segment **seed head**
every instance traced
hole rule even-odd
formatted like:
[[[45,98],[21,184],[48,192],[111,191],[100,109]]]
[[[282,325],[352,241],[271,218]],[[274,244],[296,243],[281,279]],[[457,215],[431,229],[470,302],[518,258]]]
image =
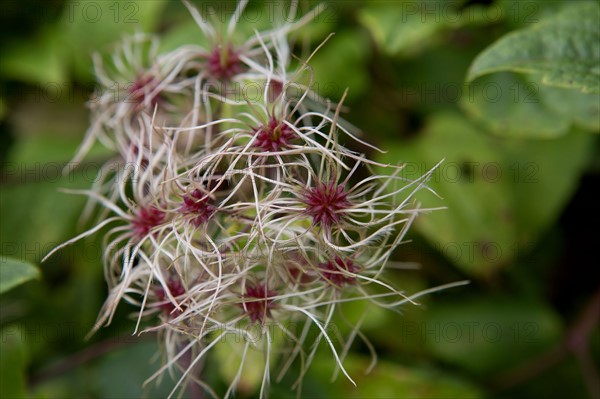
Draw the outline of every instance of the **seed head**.
[[[148,207],[142,207],[138,209],[131,223],[132,228],[134,235],[137,239],[141,239],[148,235],[153,228],[159,225],[164,221],[165,217],[165,213],[153,206]]]
[[[351,259],[343,259],[336,255],[335,258],[319,265],[323,278],[334,285],[340,288],[347,284],[353,284],[356,282],[356,278],[349,274],[356,274],[360,269]]]
[[[160,307],[165,313],[170,314],[176,309],[175,305],[168,300],[166,293],[163,287],[161,286],[155,289],[156,298],[157,298],[159,302],[165,302],[160,305]],[[184,286],[178,278],[171,277],[167,282],[167,286],[172,296],[175,297],[185,294],[186,291]]]
[[[265,397],[273,367],[269,363],[274,354],[283,358],[278,379],[300,366],[299,386],[321,342],[327,343],[341,372],[353,383],[343,364],[353,339],[362,336],[356,327],[346,342],[333,342],[328,331],[337,306],[352,300],[368,300],[390,310],[409,300],[378,277],[420,209],[407,209],[414,193],[425,185],[426,177],[406,184],[394,166],[391,174],[370,175],[352,187],[353,174],[359,167],[382,166],[340,144],[339,134],[370,147],[340,122],[343,99],[332,110],[329,101],[318,96],[303,76],[313,76],[308,60],[299,62],[296,71],[290,71],[292,50],[287,35],[311,20],[306,18],[255,34],[237,48],[229,44],[236,25],[247,2],[240,1],[223,37],[224,30],[211,26],[187,0],[183,1],[212,47],[189,45],[158,55],[158,41],[139,36],[127,39],[110,64],[97,57],[97,75],[106,90],[92,106],[92,122],[78,158],[86,154],[96,139],[118,153],[120,159],[139,167],[142,173],[107,174],[90,190],[79,191],[103,207],[100,223],[54,249],[48,254],[106,228],[104,262],[110,293],[99,316],[97,326],[110,323],[120,302],[135,304],[139,314],[134,333],[157,330],[164,339],[166,362],[148,381],[152,381],[167,370],[178,370],[179,379],[168,397],[183,397],[189,381],[197,382],[214,398],[213,390],[200,379],[197,365],[222,338],[253,323],[263,327],[268,322],[281,329],[293,346],[271,346],[271,329],[259,328],[258,334],[266,336],[261,398]],[[224,397],[231,397],[246,371],[246,349],[257,346],[252,334],[241,334],[246,341],[239,368]],[[231,80],[243,72],[244,82],[269,84],[253,102]],[[111,88],[110,82],[134,81],[127,89],[129,104],[114,99],[124,90]],[[304,347],[311,324],[320,335],[307,353]],[[300,321],[308,327],[298,334],[286,324]],[[142,320],[159,312],[158,324],[145,326]],[[303,95],[288,97],[283,91],[289,87],[301,90]],[[228,90],[216,93],[212,83],[222,83]],[[340,171],[345,169],[343,182],[338,181]],[[309,217],[316,228],[306,228]],[[295,5],[289,15],[295,20]]]
[[[224,81],[229,80],[236,75],[242,72],[242,65],[238,54],[231,45],[226,47],[218,46],[214,48],[208,57],[207,64],[208,71],[210,75],[219,80]]]
[[[286,124],[281,121],[279,121],[273,117],[271,117],[267,125],[254,129],[256,133],[254,141],[254,146],[262,149],[265,151],[277,151],[283,148],[288,147],[290,143],[296,136],[293,130]]]
[[[158,93],[154,93],[155,89],[159,82],[154,76],[147,74],[138,76],[128,89],[127,91],[129,95],[127,100],[133,102],[137,103],[139,108],[149,103],[153,108],[158,103],[159,99]]]
[[[210,203],[210,199],[207,195],[202,193],[199,189],[195,189],[192,193],[183,197],[183,203],[180,209],[182,213],[192,216],[191,222],[197,227],[207,222],[216,211],[216,208]]]
[[[275,305],[272,298],[278,294],[274,291],[268,290],[264,284],[256,283],[258,284],[250,284],[246,286],[246,291],[243,297],[242,307],[250,318],[251,322],[263,322],[265,318],[271,316],[271,310]]]
[[[348,195],[343,186],[340,186],[333,182],[327,183],[317,183],[315,187],[308,188],[303,197],[303,202],[306,207],[305,212],[312,217],[315,224],[320,224],[326,227],[330,227],[331,225],[340,223],[343,216],[343,211],[349,208],[352,204],[348,197]]]

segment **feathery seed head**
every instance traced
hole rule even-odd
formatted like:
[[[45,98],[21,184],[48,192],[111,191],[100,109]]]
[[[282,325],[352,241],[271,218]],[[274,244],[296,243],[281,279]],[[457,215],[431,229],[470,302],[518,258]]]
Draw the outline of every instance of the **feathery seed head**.
[[[246,285],[246,290],[242,300],[242,306],[245,312],[249,317],[251,322],[258,322],[263,323],[265,319],[271,316],[271,311],[276,305],[273,299],[277,294],[275,291],[267,289],[266,285],[259,283],[251,284]]]
[[[265,151],[278,151],[289,146],[291,142],[296,136],[293,130],[286,124],[282,121],[280,121],[273,117],[270,117],[268,124],[254,129],[255,133],[254,146],[260,148]]]
[[[219,80],[224,81],[230,80],[236,75],[242,72],[243,68],[238,52],[230,45],[216,45],[207,58],[207,68],[210,75]]]
[[[209,196],[198,189],[196,189],[189,194],[183,196],[183,203],[180,208],[180,210],[183,214],[191,216],[190,221],[197,227],[207,222],[216,211],[216,207],[211,204],[211,201]]]
[[[352,202],[349,200],[348,195],[343,186],[335,184],[333,181],[328,183],[317,182],[315,186],[307,188],[303,195],[302,200],[305,206],[305,213],[311,216],[315,224],[319,224],[326,228],[330,228],[333,224],[338,224],[343,220],[344,211],[352,206]]]
[[[340,119],[341,103],[330,109],[331,102],[314,95],[312,84],[302,86],[300,74],[310,72],[309,59],[295,71],[287,71],[291,58],[287,35],[311,20],[305,16],[295,21],[296,6],[290,8],[291,17],[279,27],[252,35],[242,46],[234,48],[229,41],[247,1],[241,0],[229,22],[224,39],[189,2],[183,2],[213,47],[187,46],[159,55],[157,40],[138,35],[127,39],[108,64],[96,59],[96,73],[103,87],[110,88],[112,82],[134,81],[127,90],[129,103],[113,99],[124,87],[108,90],[92,105],[92,121],[78,157],[84,156],[96,138],[119,155],[119,159],[140,166],[138,174],[130,171],[100,180],[92,189],[79,192],[88,196],[92,205],[101,205],[100,223],[49,253],[111,225],[105,237],[104,269],[110,292],[98,318],[98,324],[109,324],[119,303],[125,301],[138,307],[136,334],[145,318],[163,310],[159,322],[140,332],[159,331],[167,356],[166,364],[148,380],[153,380],[169,368],[184,370],[169,397],[188,383],[201,381],[193,367],[228,333],[242,334],[247,348],[256,344],[244,332],[248,324],[273,322],[294,344],[277,351],[283,361],[280,380],[296,361],[303,377],[319,345],[312,345],[305,357],[305,333],[296,334],[284,327],[289,322],[316,327],[320,334],[316,342],[327,342],[339,369],[352,381],[343,366],[344,355],[355,337],[367,340],[354,332],[339,349],[327,332],[337,305],[345,301],[364,300],[392,309],[409,300],[380,277],[387,259],[400,242],[418,211],[409,208],[414,193],[424,186],[424,180],[409,182],[396,176],[396,167],[390,175],[374,175],[352,184],[359,166],[382,166],[340,145],[338,134],[369,146]],[[242,101],[211,86],[215,79],[227,83],[243,72],[244,80],[269,84],[258,99]],[[260,397],[264,397],[272,367],[266,363]],[[289,99],[281,95],[285,86],[299,90],[299,95]],[[267,340],[265,359],[271,359],[269,328],[260,331]],[[239,380],[237,376],[224,396],[230,396]],[[307,228],[308,217],[317,228]],[[400,204],[389,202],[404,195]],[[245,354],[238,372],[244,370]],[[374,286],[378,294],[369,293]]]
[[[343,288],[344,285],[356,283],[356,278],[353,274],[359,273],[360,269],[351,259],[343,259],[336,255],[333,260],[329,260],[323,263],[319,264],[319,267],[322,275],[325,280],[339,288]]]
[[[129,95],[127,100],[137,103],[141,107],[149,106],[153,108],[159,103],[159,93],[156,93],[156,88],[159,82],[155,77],[150,74],[142,74],[135,79],[135,80],[127,90]]]
[[[155,294],[157,299],[160,304],[160,308],[168,315],[180,313],[180,311],[176,310],[176,306],[169,300],[163,287],[160,286],[155,289]],[[186,293],[185,288],[179,278],[171,277],[167,282],[167,286],[172,296],[176,298],[181,296]]]
[[[137,239],[141,239],[148,235],[154,227],[158,226],[164,222],[165,218],[165,213],[154,206],[142,207],[138,208],[131,222],[131,225],[134,235]]]

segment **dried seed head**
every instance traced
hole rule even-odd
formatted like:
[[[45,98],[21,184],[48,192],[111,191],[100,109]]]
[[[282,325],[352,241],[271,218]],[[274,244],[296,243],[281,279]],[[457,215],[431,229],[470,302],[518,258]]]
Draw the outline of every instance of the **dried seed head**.
[[[256,133],[254,141],[254,146],[262,149],[265,151],[278,151],[283,148],[288,147],[290,143],[296,136],[293,130],[286,124],[281,121],[279,121],[273,117],[271,117],[267,125],[254,129]]]
[[[268,290],[264,284],[256,283],[258,284],[248,284],[246,287],[246,291],[243,297],[242,306],[244,310],[249,317],[251,322],[263,322],[264,319],[271,316],[271,309],[275,307],[275,305],[272,298],[278,294],[274,291]]]
[[[207,63],[208,72],[215,78],[222,81],[229,80],[236,75],[242,72],[242,65],[238,54],[230,44],[226,47],[220,46],[216,46],[208,56]]]
[[[333,182],[328,183],[317,183],[315,187],[308,188],[304,194],[302,199],[306,207],[305,212],[312,217],[315,224],[320,224],[325,227],[330,227],[331,225],[340,223],[343,216],[343,211],[349,208],[352,204],[348,197],[348,195],[342,186],[340,186]]]
[[[356,282],[356,278],[350,274],[355,274],[361,270],[351,259],[343,259],[337,256],[334,259],[320,264],[319,266],[322,275],[325,280],[340,288],[347,284],[353,284]]]
[[[175,305],[168,300],[164,287],[160,286],[155,289],[155,295],[159,302],[165,302],[160,304],[160,308],[167,314],[172,314],[176,309]],[[177,297],[182,295],[186,292],[185,288],[179,279],[172,276],[167,282],[167,286],[170,292],[173,297]],[[181,313],[178,310],[177,313]]]
[[[136,78],[136,79],[127,90],[128,94],[127,102],[128,101],[136,103],[138,109],[149,103],[152,108],[159,102],[159,94],[154,92],[159,82],[154,76],[147,74],[142,74]]]
[[[148,207],[142,207],[138,209],[135,215],[133,220],[131,221],[131,225],[134,235],[137,239],[141,239],[148,235],[153,228],[159,225],[164,221],[165,217],[165,213],[153,206]]]
[[[210,203],[210,199],[207,195],[202,193],[199,189],[195,189],[192,193],[183,197],[183,203],[180,208],[180,212],[193,217],[189,220],[197,227],[207,222],[216,211],[216,208]]]

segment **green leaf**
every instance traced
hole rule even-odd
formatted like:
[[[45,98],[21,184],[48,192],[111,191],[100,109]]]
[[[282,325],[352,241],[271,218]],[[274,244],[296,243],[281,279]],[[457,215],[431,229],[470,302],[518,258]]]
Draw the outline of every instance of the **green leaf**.
[[[573,125],[596,131],[600,129],[600,103],[596,94],[588,94],[575,90],[540,85],[538,76],[501,72],[481,77],[465,87],[465,94],[461,100],[461,105],[470,115],[497,135],[514,137],[552,138],[567,134]]]
[[[430,120],[424,132],[416,140],[401,143],[391,142],[383,146],[388,152],[377,159],[384,163],[406,163],[402,177],[417,179],[445,157],[444,163],[433,173],[429,185],[443,198],[439,199],[426,190],[416,196],[423,208],[447,207],[417,218],[415,226],[436,249],[465,272],[474,276],[488,275],[509,262],[526,248],[530,248],[556,218],[576,187],[580,176],[589,158],[595,136],[574,132],[555,140],[537,141],[532,140],[500,139],[482,133],[461,116],[449,113],[437,115]]]
[[[3,238],[2,243],[2,252],[6,255],[26,259],[37,263],[47,253],[57,245],[69,238],[77,232],[74,227],[86,199],[80,195],[66,194],[58,191],[59,188],[89,188],[90,184],[95,180],[99,165],[92,164],[89,171],[82,170],[72,175],[60,177],[62,162],[53,164],[17,164],[12,178],[17,183],[21,182],[26,184],[13,185],[0,190],[0,217],[2,221],[0,225],[0,234]],[[28,218],[26,223],[23,223],[22,212],[27,212]],[[10,240],[3,239],[10,236]]]
[[[589,93],[583,93],[576,90],[541,85],[539,86],[540,97],[547,107],[560,116],[567,119],[574,125],[596,132],[600,132],[600,101],[597,94]]]
[[[67,80],[68,74],[73,67],[79,81],[87,82],[92,80],[92,67],[91,52],[101,50],[105,46],[118,40],[126,34],[151,31],[155,29],[163,9],[168,2],[161,0],[144,1],[138,0],[118,2],[99,2],[91,0],[80,0],[66,2],[59,21],[42,27],[40,33],[32,40],[10,43],[0,60],[0,70],[3,76],[42,86],[53,85],[62,86]]]
[[[482,391],[472,384],[451,374],[448,374],[432,368],[415,366],[407,367],[380,359],[369,374],[365,373],[371,362],[371,358],[350,354],[343,362],[345,368],[356,383],[356,388],[339,372],[335,382],[331,383],[330,379],[335,369],[334,361],[330,352],[321,351],[311,366],[308,374],[321,383],[321,387],[330,393],[322,397],[366,398],[451,398],[479,398],[484,397]]]
[[[0,398],[6,398],[17,399],[26,397],[25,384],[26,350],[25,343],[23,342],[24,332],[18,325],[10,325],[3,327],[0,331]]]
[[[447,29],[454,29],[469,24],[475,24],[485,22],[491,22],[489,17],[485,18],[484,7],[471,7],[468,13],[457,10],[457,5],[444,1],[408,1],[404,0],[390,3],[370,5],[360,10],[358,17],[359,21],[369,30],[378,46],[389,55],[403,54],[408,55],[419,52],[432,43]],[[493,21],[499,18],[493,17]]]
[[[41,275],[39,269],[34,265],[30,263],[11,258],[8,258],[3,255],[0,261],[0,294],[20,285],[33,279],[39,279]]]
[[[584,1],[571,3],[554,16],[528,28],[512,32],[504,36],[481,53],[472,64],[466,80],[471,81],[480,76],[494,72],[505,71],[536,73],[542,74],[542,83],[551,86],[578,89],[586,93],[600,93],[600,7],[597,2]]]
[[[426,345],[435,356],[479,376],[488,376],[495,372],[518,366],[524,361],[542,352],[559,341],[562,334],[562,326],[559,317],[549,308],[542,304],[512,298],[490,297],[462,303],[454,303],[438,304],[426,313],[426,321],[418,327],[415,333],[423,339]]]

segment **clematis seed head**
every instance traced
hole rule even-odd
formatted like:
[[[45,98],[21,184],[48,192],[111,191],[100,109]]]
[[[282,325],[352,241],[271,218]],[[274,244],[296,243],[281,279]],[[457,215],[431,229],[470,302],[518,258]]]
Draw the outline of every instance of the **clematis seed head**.
[[[315,224],[319,224],[326,228],[330,227],[334,224],[340,223],[342,219],[344,210],[348,209],[352,204],[348,197],[348,195],[343,186],[338,185],[332,181],[328,183],[317,183],[315,187],[308,188],[304,194],[302,200],[306,208],[305,213],[311,216]]]
[[[202,193],[199,189],[195,189],[192,193],[183,197],[183,203],[180,208],[181,212],[192,217],[189,221],[197,227],[207,222],[216,211],[216,209],[210,202],[210,198],[206,195]]]
[[[134,216],[134,218],[131,222],[131,226],[133,231],[134,236],[138,239],[141,239],[148,235],[153,228],[161,224],[165,219],[165,213],[153,206],[148,207],[142,207],[138,209]]]
[[[296,136],[293,130],[286,124],[273,117],[271,117],[267,125],[254,129],[256,133],[255,132],[254,146],[262,149],[265,151],[278,151],[289,146],[290,143]]]
[[[238,54],[230,45],[226,47],[216,46],[209,55],[207,61],[207,68],[210,75],[219,80],[225,81],[229,80],[236,75],[242,72],[242,64]]]
[[[243,297],[242,306],[245,312],[249,317],[251,322],[258,322],[262,323],[264,319],[271,316],[271,309],[276,307],[272,298],[278,294],[274,291],[268,290],[265,284],[256,283],[258,284],[250,284],[246,286],[246,291]]]

